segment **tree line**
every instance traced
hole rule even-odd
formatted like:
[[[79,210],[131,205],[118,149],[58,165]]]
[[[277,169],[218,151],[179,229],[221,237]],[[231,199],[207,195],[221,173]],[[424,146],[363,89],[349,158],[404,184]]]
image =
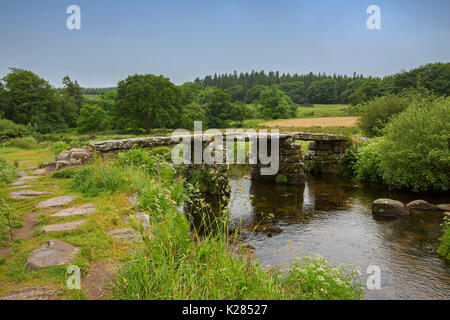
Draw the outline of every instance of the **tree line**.
[[[201,120],[205,127],[218,128],[242,124],[244,120],[257,118],[276,119],[291,118],[296,116],[299,103],[346,103],[359,104],[380,96],[399,93],[406,88],[425,88],[438,94],[448,96],[450,92],[450,63],[433,63],[409,71],[382,78],[364,77],[356,74],[352,77],[320,74],[297,75],[281,74],[274,72],[253,72],[249,74],[230,74],[210,76],[177,86],[164,76],[134,74],[119,82],[116,88],[81,88],[77,81],[72,81],[68,75],[62,79],[63,87],[58,89],[51,86],[47,81],[30,71],[14,68],[0,81],[0,117],[10,120],[17,124],[25,125],[31,130],[44,133],[76,128],[81,132],[92,132],[110,129],[130,131],[148,131],[155,128],[181,128],[192,129],[194,121]],[[103,92],[99,99],[83,96],[87,93]]]

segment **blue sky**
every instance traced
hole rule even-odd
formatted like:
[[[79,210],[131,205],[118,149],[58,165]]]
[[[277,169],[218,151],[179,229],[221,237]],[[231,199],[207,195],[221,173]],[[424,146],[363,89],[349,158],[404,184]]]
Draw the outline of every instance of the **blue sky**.
[[[321,72],[347,74],[358,73],[381,76],[407,70],[429,62],[450,62],[450,1],[432,0],[425,1],[407,0],[271,0],[80,0],[42,0],[38,1],[20,0],[0,0],[0,77],[7,75],[9,66],[32,70],[56,86],[61,86],[62,78],[67,74],[85,87],[115,86],[118,81],[134,73],[163,74],[178,84],[209,74],[238,71],[267,70],[294,73]],[[380,6],[382,30],[369,31],[366,27],[366,8],[373,4]],[[81,30],[67,30],[66,25],[66,8],[73,4],[81,6]]]

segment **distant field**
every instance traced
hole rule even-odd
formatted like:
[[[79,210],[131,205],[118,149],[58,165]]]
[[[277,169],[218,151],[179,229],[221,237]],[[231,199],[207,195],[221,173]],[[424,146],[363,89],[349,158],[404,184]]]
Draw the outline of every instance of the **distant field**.
[[[273,127],[306,127],[304,128],[313,127],[353,127],[357,125],[357,117],[324,117],[320,118],[311,118],[295,119],[279,120],[266,122],[261,124],[262,126]]]
[[[88,100],[100,102],[102,97],[102,95],[85,94],[83,94],[83,97]]]
[[[297,113],[297,118],[311,118],[334,117],[343,117],[348,116],[347,110],[349,105],[341,104],[330,104],[332,105],[315,104],[314,107],[299,107]]]

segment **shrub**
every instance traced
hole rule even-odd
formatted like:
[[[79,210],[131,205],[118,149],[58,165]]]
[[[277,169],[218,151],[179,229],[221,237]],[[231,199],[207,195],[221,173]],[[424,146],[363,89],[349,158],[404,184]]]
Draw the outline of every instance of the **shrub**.
[[[0,158],[0,183],[9,183],[15,180],[18,176],[18,175],[14,167],[8,164],[5,160]]]
[[[55,156],[57,156],[62,152],[70,149],[70,147],[69,145],[65,143],[60,141],[53,144],[50,149],[53,154],[54,152]]]
[[[3,146],[9,147],[13,147],[21,149],[25,149],[27,150],[34,149],[36,146],[36,140],[32,137],[26,137],[24,138],[18,138],[12,139],[4,143],[3,142]]]
[[[441,244],[438,249],[438,253],[445,258],[445,259],[450,261],[450,220],[447,216],[444,221],[444,235],[440,238]]]
[[[431,100],[427,99],[416,99],[406,111],[396,116],[386,128],[383,140],[379,146],[380,159],[379,168],[384,182],[395,188],[406,188],[415,191],[425,191],[429,190],[446,191],[450,189],[450,151],[449,147],[450,131],[450,97]]]
[[[362,107],[361,114],[359,121],[359,125],[365,135],[372,137],[381,135],[382,130],[395,114],[397,114],[405,110],[408,105],[408,101],[406,98],[392,95],[388,96],[378,97],[372,100]]]
[[[381,153],[379,149],[380,149],[380,143],[382,142],[382,138],[378,138],[367,144],[362,145],[357,148],[357,157],[358,159],[356,163],[353,163],[354,174],[358,179],[367,181],[373,183],[381,183],[380,160]]]
[[[29,132],[25,125],[17,124],[10,120],[4,119],[0,119],[0,142],[8,140],[12,138],[16,138],[25,136],[30,133]]]
[[[103,130],[105,130],[108,126],[109,121],[109,117],[105,110],[98,106],[86,104],[81,108],[79,117],[77,123],[77,128],[78,132],[82,133],[91,132],[97,132]]]

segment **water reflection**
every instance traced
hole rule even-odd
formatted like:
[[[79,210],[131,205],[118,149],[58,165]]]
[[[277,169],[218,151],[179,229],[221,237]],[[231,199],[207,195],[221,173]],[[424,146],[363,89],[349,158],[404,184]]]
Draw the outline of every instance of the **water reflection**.
[[[408,194],[397,194],[381,189],[360,187],[339,179],[309,179],[304,186],[294,186],[274,185],[243,178],[231,178],[230,182],[232,191],[230,205],[231,219],[236,223],[241,223],[243,229],[267,222],[284,230],[281,234],[269,237],[264,233],[256,232],[251,235],[250,243],[255,249],[255,254],[263,264],[277,265],[287,265],[292,262],[293,258],[311,252],[317,252],[337,263],[347,263],[363,267],[363,275],[369,265],[378,265],[382,271],[382,290],[367,290],[366,299],[450,299],[450,267],[437,255],[436,250],[441,232],[442,212],[417,213],[410,216],[397,219],[382,219],[372,216],[370,209],[372,201],[381,197],[389,197],[407,202],[421,197]],[[434,203],[448,203],[450,199],[441,196],[440,198],[424,198]]]

